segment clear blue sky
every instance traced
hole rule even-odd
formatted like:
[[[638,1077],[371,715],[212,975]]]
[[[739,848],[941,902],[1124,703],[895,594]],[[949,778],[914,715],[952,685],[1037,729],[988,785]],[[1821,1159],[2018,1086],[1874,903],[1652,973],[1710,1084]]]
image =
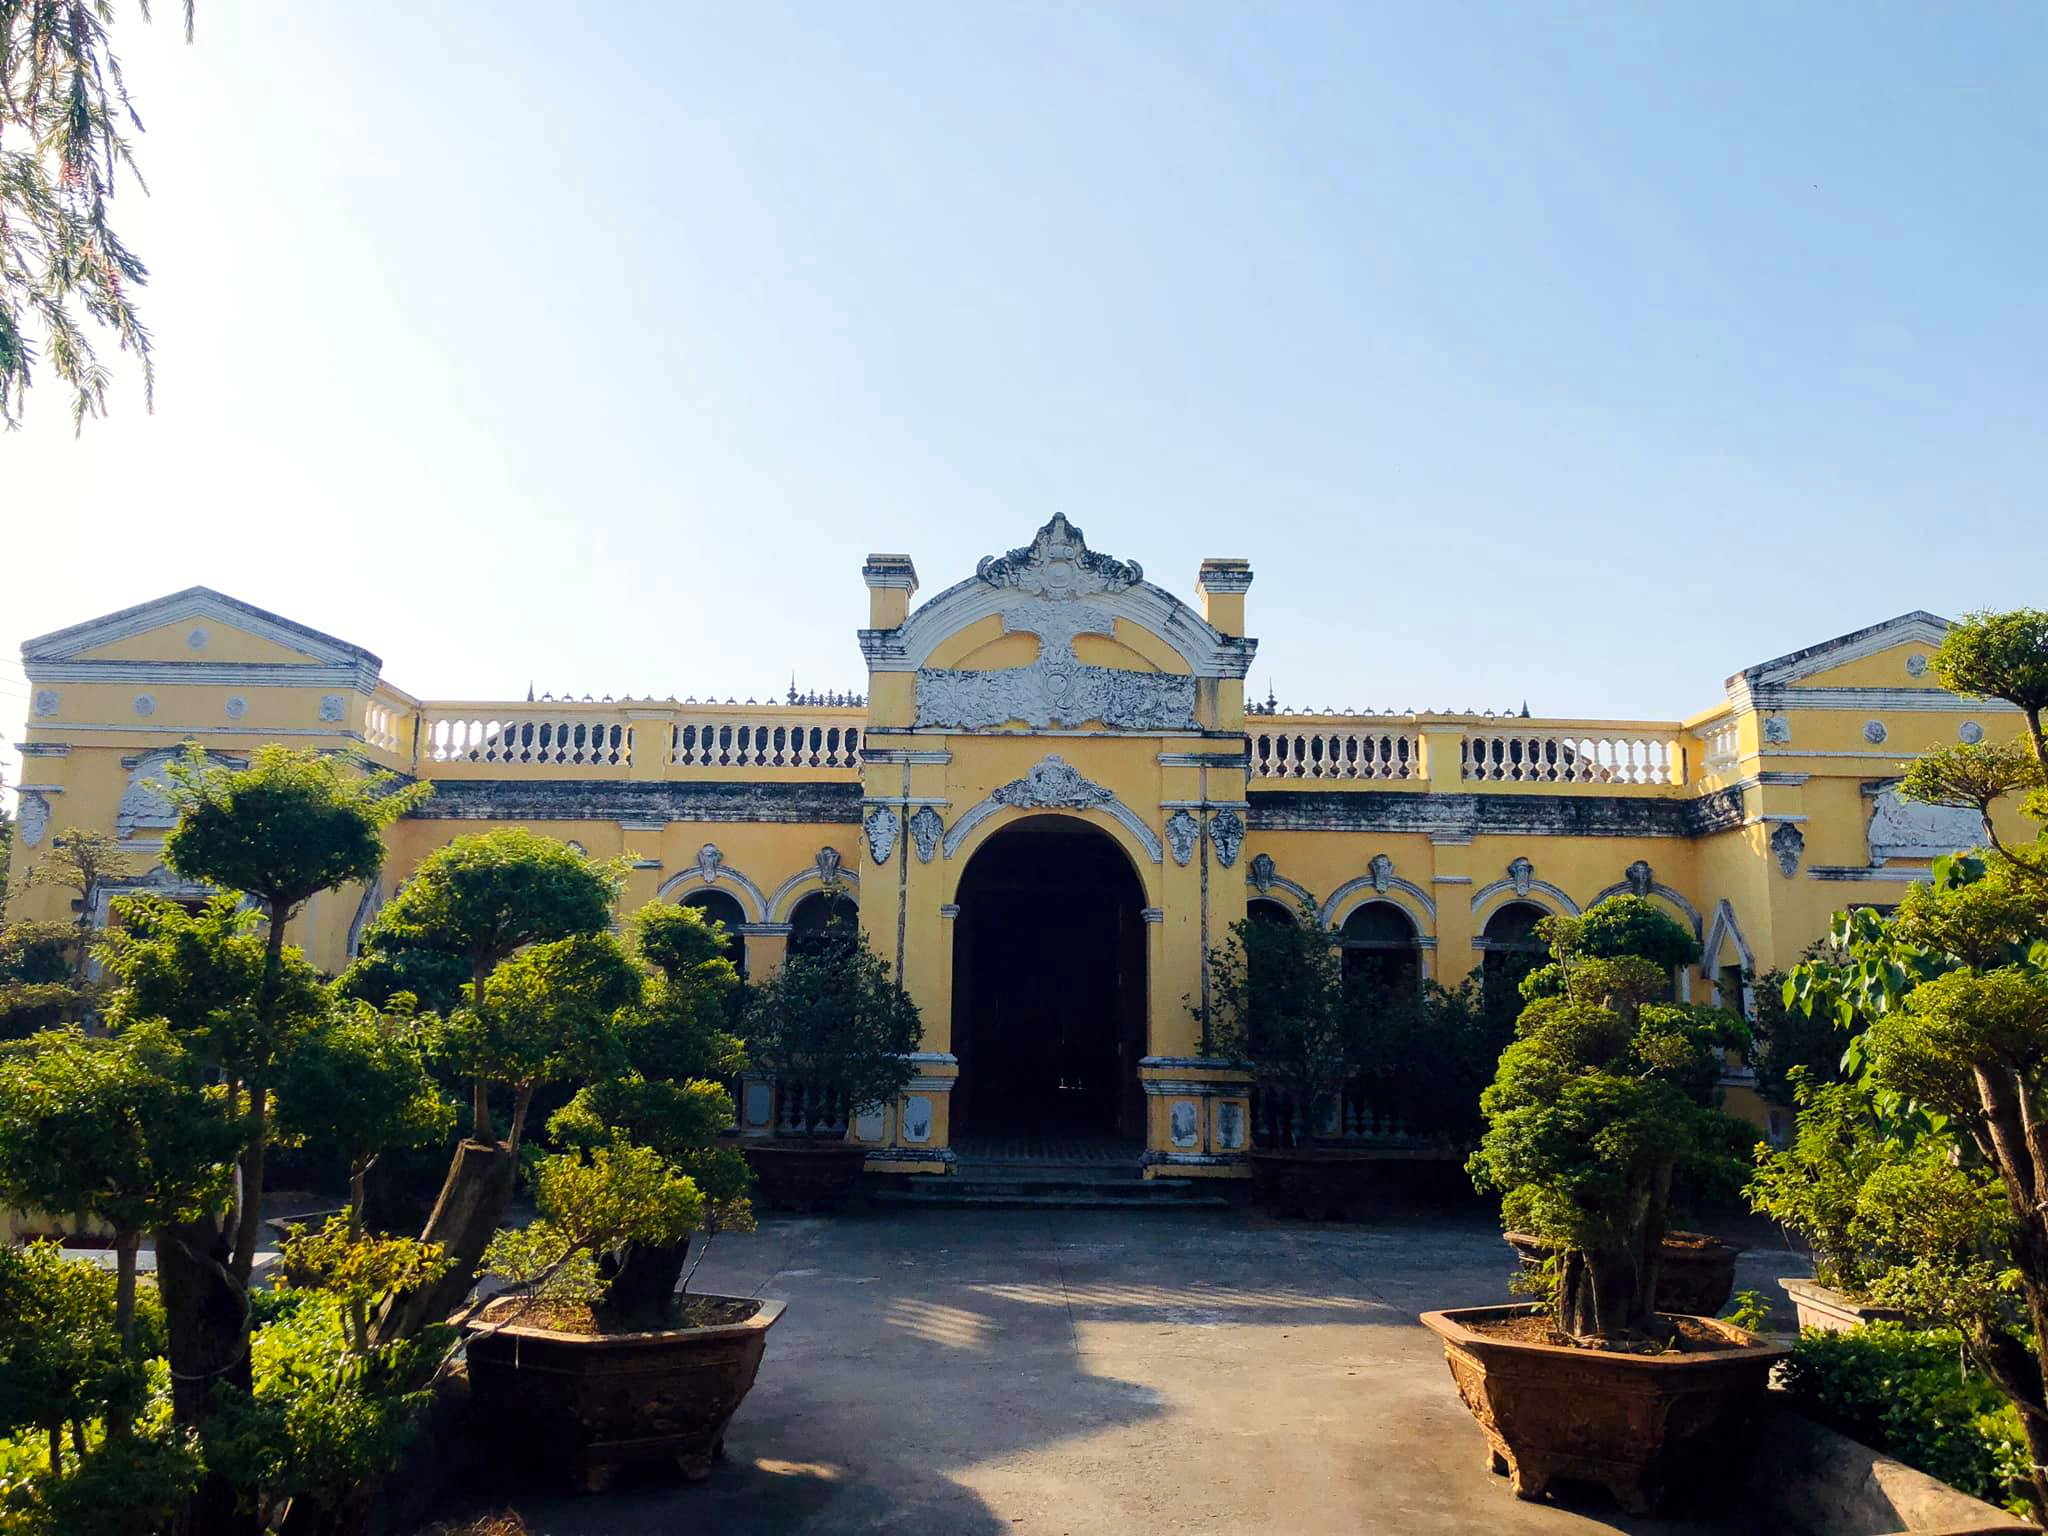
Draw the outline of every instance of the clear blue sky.
[[[153,417],[125,377],[114,417],[74,443],[57,390],[36,392],[29,428],[0,441],[5,561],[0,729],[24,714],[14,640],[200,581],[375,649],[394,682],[428,696],[517,696],[526,689],[758,696],[783,686],[859,687],[864,552],[910,551],[931,594],[1059,511],[1184,596],[1203,555],[1249,556],[1256,685],[1294,703],[1674,716],[1709,703],[1737,666],[1909,609],[2048,603],[2042,505],[2048,365],[2048,11],[2037,5],[1229,5],[295,3],[201,0],[197,44],[121,21],[153,195],[122,194],[127,229],[148,260],[162,380]]]

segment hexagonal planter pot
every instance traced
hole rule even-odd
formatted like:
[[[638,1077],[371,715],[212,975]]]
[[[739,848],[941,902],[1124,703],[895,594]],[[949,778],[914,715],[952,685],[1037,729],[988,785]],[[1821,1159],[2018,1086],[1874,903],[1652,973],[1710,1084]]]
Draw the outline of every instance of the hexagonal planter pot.
[[[1537,1499],[1559,1478],[1603,1485],[1628,1514],[1648,1514],[1673,1487],[1696,1486],[1740,1463],[1773,1366],[1789,1349],[1712,1318],[1697,1321],[1731,1341],[1727,1350],[1671,1355],[1639,1355],[1508,1339],[1469,1326],[1536,1314],[1541,1308],[1520,1304],[1423,1313],[1420,1320],[1443,1340],[1452,1380],[1487,1438],[1489,1469],[1509,1476],[1518,1498]]]
[[[1737,1257],[1748,1247],[1698,1232],[1669,1231],[1660,1247],[1655,1305],[1658,1311],[1681,1315],[1715,1316],[1726,1307],[1732,1294]],[[1508,1231],[1503,1237],[1527,1270],[1539,1267],[1549,1256],[1549,1248],[1529,1234]]]
[[[754,1382],[769,1331],[785,1309],[783,1302],[709,1296],[700,1299],[754,1307],[752,1314],[729,1324],[632,1333],[584,1334],[514,1323],[494,1330],[491,1316],[508,1302],[495,1303],[469,1325],[468,1366],[475,1403],[512,1466],[544,1468],[564,1474],[590,1491],[602,1491],[627,1463],[673,1461],[690,1481],[705,1478],[722,1451],[726,1426]]]

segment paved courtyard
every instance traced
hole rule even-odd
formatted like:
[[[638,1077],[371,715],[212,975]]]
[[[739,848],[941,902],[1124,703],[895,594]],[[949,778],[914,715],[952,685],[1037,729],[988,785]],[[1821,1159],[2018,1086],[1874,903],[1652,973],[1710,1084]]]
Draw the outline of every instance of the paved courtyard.
[[[1740,1520],[1631,1520],[1590,1494],[1576,1507],[1522,1504],[1482,1468],[1482,1437],[1453,1392],[1438,1344],[1414,1319],[1424,1308],[1508,1300],[1509,1257],[1492,1225],[1474,1215],[1352,1227],[1279,1222],[1243,1212],[907,1211],[839,1218],[769,1218],[755,1237],[718,1240],[694,1289],[786,1299],[755,1389],[730,1427],[727,1460],[704,1485],[630,1479],[604,1499],[553,1494],[516,1501],[542,1536],[636,1536],[640,1533],[1016,1533],[1021,1536],[1117,1536],[1140,1531],[1336,1533],[1737,1531]],[[1782,1251],[1745,1254],[1737,1287],[1772,1291],[1771,1277],[1805,1269]]]

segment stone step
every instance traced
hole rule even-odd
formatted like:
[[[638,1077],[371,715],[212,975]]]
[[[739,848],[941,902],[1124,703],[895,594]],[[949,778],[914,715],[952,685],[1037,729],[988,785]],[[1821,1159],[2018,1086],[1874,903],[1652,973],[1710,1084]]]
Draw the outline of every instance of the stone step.
[[[1124,1166],[1078,1163],[1038,1162],[991,1163],[962,1161],[957,1164],[951,1179],[964,1182],[1071,1183],[1125,1185],[1145,1182],[1142,1168],[1134,1164]]]
[[[1131,1187],[1093,1186],[1050,1186],[1031,1189],[959,1183],[949,1178],[905,1189],[875,1190],[870,1197],[878,1203],[932,1207],[976,1208],[1007,1207],[1058,1209],[1212,1209],[1228,1207],[1230,1201],[1222,1195],[1204,1194],[1182,1186],[1154,1190],[1154,1183]],[[1193,1181],[1170,1181],[1179,1186]]]

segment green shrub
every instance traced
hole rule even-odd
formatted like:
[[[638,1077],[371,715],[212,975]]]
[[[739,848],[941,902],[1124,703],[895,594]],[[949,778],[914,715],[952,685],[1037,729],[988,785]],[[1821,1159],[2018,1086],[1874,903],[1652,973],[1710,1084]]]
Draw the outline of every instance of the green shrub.
[[[2029,1458],[2018,1412],[1991,1381],[1965,1368],[1961,1333],[1954,1329],[1917,1330],[1882,1321],[1845,1333],[1806,1330],[1782,1371],[1782,1382],[1800,1412],[1974,1496],[2025,1514]]]

